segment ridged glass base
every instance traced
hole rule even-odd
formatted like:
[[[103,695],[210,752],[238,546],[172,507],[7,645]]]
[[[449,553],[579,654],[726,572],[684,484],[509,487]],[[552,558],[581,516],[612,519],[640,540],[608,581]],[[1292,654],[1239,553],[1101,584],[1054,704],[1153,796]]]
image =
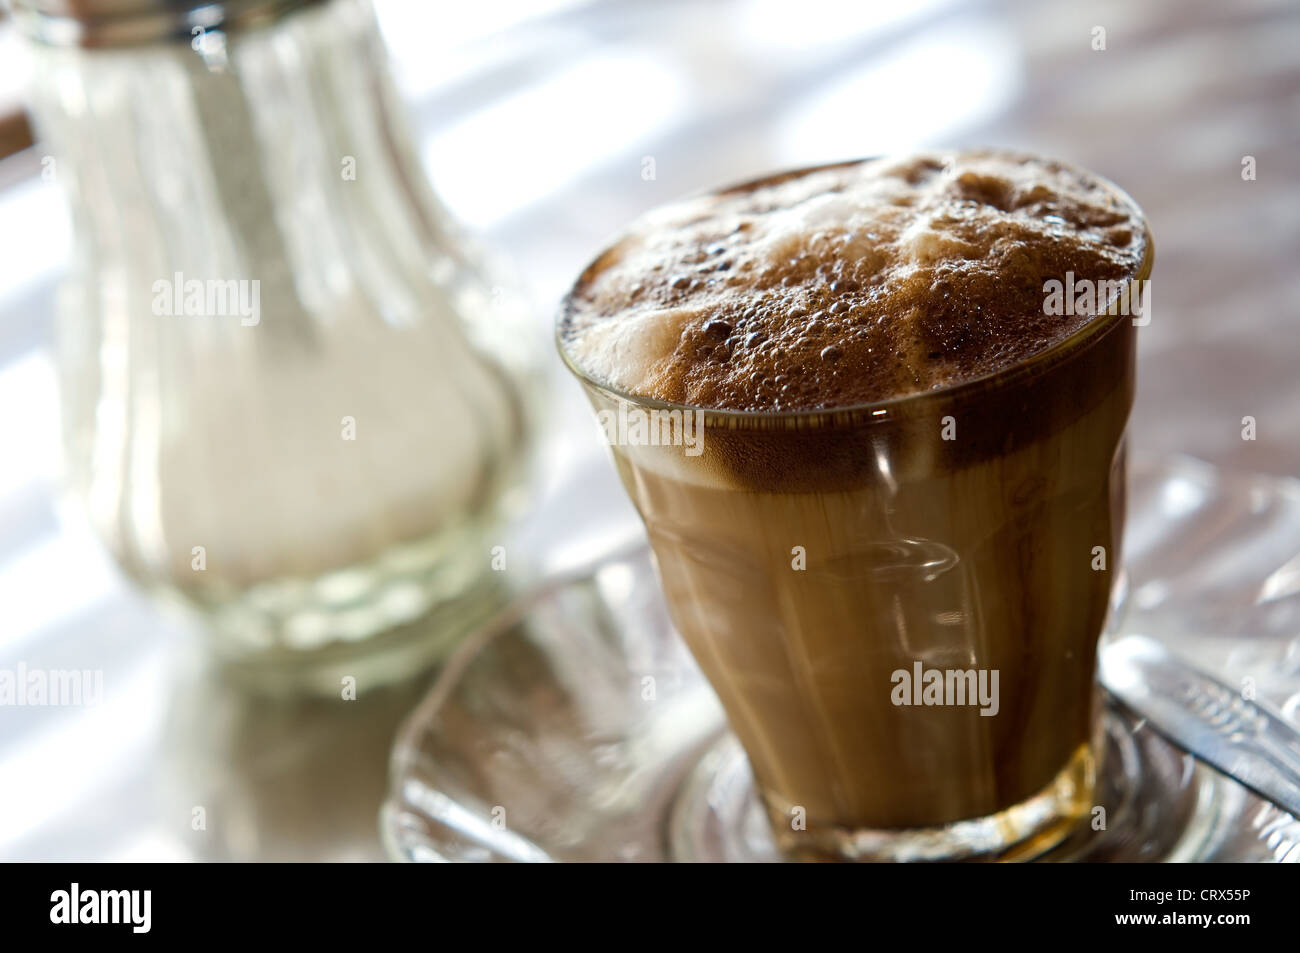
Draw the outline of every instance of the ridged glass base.
[[[1097,776],[1096,761],[1090,745],[1082,745],[1058,774],[1034,796],[992,815],[958,821],[937,827],[900,830],[855,829],[812,823],[804,830],[792,830],[790,808],[767,802],[778,847],[793,859],[881,862],[924,862],[965,860],[1008,861],[1032,859],[1060,843],[1091,811]]]
[[[356,679],[357,688],[370,688],[404,678],[439,661],[465,637],[504,605],[511,595],[500,574],[487,568],[486,547],[479,535],[464,533],[395,547],[368,563],[334,571],[312,579],[288,578],[266,581],[244,589],[209,586],[197,592],[162,591],[201,614],[215,659],[227,677],[262,695],[338,695],[347,676]]]
[[[219,666],[227,677],[259,695],[339,695],[350,676],[359,690],[368,690],[407,678],[436,664],[452,652],[463,639],[503,606],[509,594],[497,581],[496,574],[488,574],[456,599],[428,604],[423,613],[401,624],[386,623],[356,640],[338,640],[303,650],[276,644],[255,652],[216,656]],[[382,612],[375,610],[374,618],[383,620]]]

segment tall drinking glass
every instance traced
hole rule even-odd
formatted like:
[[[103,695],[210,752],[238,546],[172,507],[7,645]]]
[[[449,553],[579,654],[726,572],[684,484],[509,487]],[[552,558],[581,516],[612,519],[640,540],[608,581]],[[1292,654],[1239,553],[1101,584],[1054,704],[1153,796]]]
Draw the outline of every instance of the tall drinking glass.
[[[778,413],[701,410],[619,392],[587,375],[561,339],[561,350],[598,412],[624,485],[644,520],[672,618],[718,695],[745,750],[779,841],[792,852],[840,858],[885,860],[1026,857],[1047,849],[1090,813],[1100,748],[1096,649],[1117,579],[1125,497],[1125,429],[1134,397],[1135,324],[1115,302],[1071,336],[1015,366],[956,386],[840,410]],[[1136,281],[1149,276],[1153,256],[1148,234]]]

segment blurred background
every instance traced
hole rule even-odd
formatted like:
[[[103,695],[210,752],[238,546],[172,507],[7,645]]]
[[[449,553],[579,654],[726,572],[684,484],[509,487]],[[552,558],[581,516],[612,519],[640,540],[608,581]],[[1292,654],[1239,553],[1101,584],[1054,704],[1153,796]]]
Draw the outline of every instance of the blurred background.
[[[1283,1],[1149,0],[1143,3],[921,0],[911,4],[818,0],[501,0],[477,5],[376,0],[376,12],[421,165],[447,210],[493,257],[511,263],[547,385],[530,501],[510,528],[511,551],[526,553],[521,578],[540,575],[638,530],[578,393],[549,349],[549,328],[559,296],[607,237],[640,211],[683,194],[776,169],[930,146],[1007,145],[1069,159],[1119,182],[1148,212],[1156,242],[1152,321],[1139,334],[1139,394],[1129,439],[1134,464],[1183,453],[1232,469],[1300,476],[1300,25],[1300,6]],[[381,859],[376,823],[393,731],[429,684],[428,672],[358,695],[357,701],[262,699],[234,689],[207,670],[193,620],[161,610],[134,589],[94,539],[58,516],[59,402],[53,345],[56,291],[70,264],[74,230],[58,185],[40,174],[48,151],[25,114],[32,61],[9,20],[0,20],[0,461],[0,670],[19,666],[103,670],[103,697],[91,707],[0,707],[0,860]],[[1246,416],[1256,419],[1255,440],[1241,439]],[[206,829],[192,824],[196,805],[206,810]]]

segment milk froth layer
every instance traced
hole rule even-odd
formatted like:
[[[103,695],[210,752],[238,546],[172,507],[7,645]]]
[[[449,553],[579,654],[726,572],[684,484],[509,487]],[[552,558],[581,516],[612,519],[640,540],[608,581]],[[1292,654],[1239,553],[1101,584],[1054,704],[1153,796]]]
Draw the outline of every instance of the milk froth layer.
[[[672,204],[645,215],[588,267],[565,300],[560,320],[560,339],[571,360],[593,381],[633,395],[710,409],[781,412],[853,406],[943,388],[1013,366],[1073,335],[1093,314],[1048,315],[1044,306],[1046,281],[1113,282],[1135,277],[1146,252],[1147,235],[1140,211],[1108,181],[1053,160],[1003,151],[968,151],[887,158],[794,172]]]

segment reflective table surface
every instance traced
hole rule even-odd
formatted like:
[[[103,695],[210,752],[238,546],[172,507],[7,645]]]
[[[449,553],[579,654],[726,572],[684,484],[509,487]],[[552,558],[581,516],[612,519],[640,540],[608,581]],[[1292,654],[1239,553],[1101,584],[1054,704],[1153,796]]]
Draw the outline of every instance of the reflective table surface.
[[[1271,2],[1029,3],[929,1],[891,6],[809,0],[793,8],[775,1],[602,3],[549,0],[488,6],[381,3],[381,20],[419,131],[431,179],[454,214],[515,262],[531,296],[542,348],[558,295],[609,235],[638,212],[683,193],[779,168],[934,145],[983,143],[1016,146],[1066,157],[1120,182],[1147,210],[1157,243],[1153,320],[1139,335],[1139,394],[1128,447],[1137,466],[1184,452],[1230,471],[1300,475],[1300,377],[1297,368],[1300,237],[1300,9]],[[126,584],[93,541],[60,520],[56,494],[57,404],[50,351],[54,290],[70,254],[70,226],[54,186],[41,180],[40,145],[0,163],[0,401],[7,429],[0,455],[0,669],[41,668],[102,672],[102,693],[95,705],[0,707],[0,860],[377,860],[385,857],[377,824],[394,733],[430,685],[431,672],[383,689],[360,687],[356,700],[275,701],[247,697],[208,671],[193,623],[149,603]],[[556,381],[534,501],[509,538],[511,585],[521,589],[638,531],[578,392],[552,361]],[[1242,439],[1245,417],[1255,420],[1255,439]]]

